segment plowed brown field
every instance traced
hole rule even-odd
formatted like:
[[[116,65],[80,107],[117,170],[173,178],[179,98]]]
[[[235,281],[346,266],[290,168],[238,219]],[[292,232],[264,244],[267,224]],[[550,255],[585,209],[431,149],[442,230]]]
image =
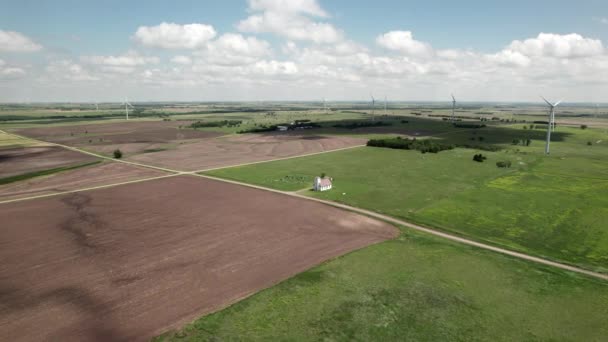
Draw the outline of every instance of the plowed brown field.
[[[216,310],[333,257],[396,236],[396,229],[385,223],[319,203],[274,193],[191,176],[179,176],[163,179],[16,203],[0,205],[3,221],[0,236],[0,336],[6,341],[121,341],[146,340],[168,329],[175,328],[205,313]]]

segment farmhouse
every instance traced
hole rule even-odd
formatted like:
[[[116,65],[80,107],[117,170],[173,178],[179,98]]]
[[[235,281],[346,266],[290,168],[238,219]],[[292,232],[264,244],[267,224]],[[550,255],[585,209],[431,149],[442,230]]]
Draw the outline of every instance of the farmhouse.
[[[315,177],[313,187],[314,191],[327,191],[331,189],[332,189],[332,179],[328,177],[322,177],[324,178],[319,177]]]

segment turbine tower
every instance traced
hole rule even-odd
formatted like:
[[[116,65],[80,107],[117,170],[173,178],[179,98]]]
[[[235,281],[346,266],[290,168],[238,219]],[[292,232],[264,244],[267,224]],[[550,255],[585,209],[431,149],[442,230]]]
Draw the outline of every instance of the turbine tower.
[[[128,99],[125,99],[124,103],[123,103],[125,107],[126,120],[129,120],[129,107],[134,108],[129,102]]]
[[[384,114],[386,117],[387,113],[387,98],[385,94],[384,105]]]
[[[99,107],[97,102],[95,103],[96,109],[96,111],[99,111]]]
[[[547,131],[546,145],[545,150],[545,154],[548,155],[550,154],[550,147],[551,133],[554,129],[555,125],[555,108],[563,101],[561,100],[553,104],[543,97],[541,95],[541,97],[548,105],[550,109],[549,113],[549,117]]]
[[[372,102],[371,101],[372,107],[372,117],[376,116],[375,115],[375,103],[376,101],[374,97],[373,98],[373,94],[370,94],[370,95]]]
[[[323,108],[326,115],[327,113],[327,111],[326,98],[323,98]]]
[[[452,103],[452,115],[451,120],[453,125],[455,122],[455,114],[456,100],[453,94],[451,94],[453,100]]]

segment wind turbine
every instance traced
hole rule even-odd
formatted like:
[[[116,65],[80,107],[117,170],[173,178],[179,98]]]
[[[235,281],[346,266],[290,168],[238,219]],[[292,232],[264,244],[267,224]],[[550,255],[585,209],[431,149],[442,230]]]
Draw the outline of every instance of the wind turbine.
[[[323,98],[323,108],[326,115],[327,113],[327,111],[326,98]]]
[[[456,100],[453,94],[451,94],[453,100],[452,103],[452,117],[451,119],[453,125],[455,121],[455,114]]]
[[[126,120],[129,120],[129,107],[134,108],[129,102],[128,99],[125,99],[124,103],[123,103],[125,107]]]
[[[99,107],[97,102],[95,103],[96,111],[99,111]]]
[[[386,117],[387,113],[387,98],[385,94],[384,103],[384,114]]]
[[[564,100],[561,100],[553,104],[543,97],[541,96],[542,99],[548,104],[550,108],[548,124],[547,135],[546,141],[545,154],[548,155],[550,154],[550,146],[551,132],[554,130],[555,126],[555,108]]]
[[[375,103],[376,101],[373,95],[374,94],[370,94],[370,95],[372,102],[371,101],[372,105],[372,117],[376,116],[375,115]]]

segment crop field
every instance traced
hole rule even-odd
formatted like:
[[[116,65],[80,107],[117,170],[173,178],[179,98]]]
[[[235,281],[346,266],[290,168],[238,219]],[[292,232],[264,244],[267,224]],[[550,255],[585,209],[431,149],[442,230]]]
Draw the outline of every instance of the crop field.
[[[445,104],[390,103],[386,112],[363,102],[332,103],[326,112],[320,103],[137,103],[127,123],[119,104],[70,104],[0,105],[0,214],[4,221],[0,241],[0,336],[9,340],[148,340],[155,337],[159,340],[459,340],[602,341],[608,334],[608,282],[507,256],[372,219],[362,208],[489,245],[608,274],[608,110],[587,105],[561,106],[549,156],[544,156],[547,109],[535,104],[464,104],[456,110],[456,126],[450,122],[451,108]],[[371,139],[385,139],[409,146],[442,146],[439,153],[362,146]],[[313,178],[324,173],[333,179],[333,190],[321,193],[311,191]],[[353,206],[348,211],[315,201],[326,200]],[[266,191],[224,181],[235,181],[263,187]],[[291,125],[293,130],[278,132],[276,125]],[[113,159],[116,148],[123,152],[121,161]],[[74,147],[70,151],[51,143]],[[482,153],[481,163],[472,159]]]
[[[338,149],[342,149],[365,144],[367,140],[351,137],[322,136],[314,135],[301,135],[288,133],[274,134],[258,134],[236,135],[211,139],[179,145],[173,150],[155,152],[136,155],[127,159],[135,162],[164,167],[170,167],[182,170],[192,171],[237,165],[274,159],[292,157],[300,155],[330,151]]]
[[[599,140],[608,138],[602,131],[560,128],[561,140],[553,143],[554,153],[551,157],[542,157],[543,144],[537,133],[530,146],[513,146],[505,142],[524,131],[503,127],[504,133],[495,129],[490,133],[483,130],[444,136],[444,139],[464,140],[462,134],[473,137],[486,136],[484,143],[506,146],[504,150],[493,152],[458,149],[433,154],[414,151],[393,150],[368,147],[322,155],[208,172],[212,175],[288,191],[309,190],[314,176],[323,172],[335,179],[333,191],[325,193],[303,192],[309,195],[332,200],[429,225],[514,249],[563,261],[608,273],[608,231],[605,225],[608,220],[608,158],[608,144]],[[495,162],[504,160],[512,161],[513,167],[506,169],[497,168]],[[482,152],[488,159],[483,163],[472,162],[473,155]],[[593,140],[594,145],[589,146],[584,142]]]
[[[38,147],[12,148],[0,149],[0,162],[2,162],[2,167],[0,170],[0,179],[6,178],[22,174],[29,173],[55,168],[88,163],[98,160],[95,157],[53,146],[40,146]]]
[[[216,310],[331,258],[396,236],[397,230],[388,224],[320,204],[272,193],[189,176],[181,176],[105,189],[2,205],[4,222],[0,243],[0,333],[6,340],[101,340],[124,341],[145,340],[170,328],[176,328],[202,314]],[[46,323],[32,325],[33,320]]]
[[[222,133],[182,129],[175,123],[159,121],[131,121],[127,123],[117,123],[47,127],[36,127],[17,130],[16,133],[29,137],[80,148],[109,156],[115,149],[120,149],[124,154],[129,155],[169,149],[192,140],[220,136]]]
[[[43,176],[33,177],[27,180],[11,182],[12,183],[0,185],[0,202],[24,198],[54,194],[83,189],[115,184],[156,177],[161,177],[167,173],[151,169],[139,167],[122,163],[117,163],[106,162],[102,163],[87,164],[81,167],[70,169],[59,170],[51,174]]]
[[[202,318],[177,331],[168,332],[156,341],[223,341],[242,340],[257,341],[280,340],[315,341],[538,341],[603,341],[608,334],[608,284],[515,260],[489,252],[462,246],[410,231],[404,231],[399,238],[366,248],[325,263],[238,303],[222,311]]]

